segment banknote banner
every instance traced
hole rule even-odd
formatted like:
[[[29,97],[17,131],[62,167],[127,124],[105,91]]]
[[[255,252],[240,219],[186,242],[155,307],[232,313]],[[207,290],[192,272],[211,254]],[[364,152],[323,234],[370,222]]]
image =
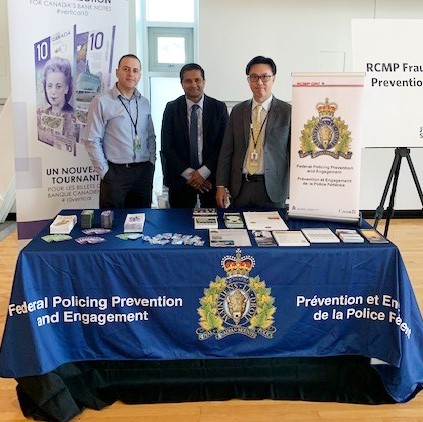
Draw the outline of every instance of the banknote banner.
[[[75,73],[75,116],[79,131],[79,140],[84,130],[87,119],[88,108],[91,101],[95,95],[109,89],[112,76],[112,64],[115,31],[116,27],[105,28],[81,33],[77,33],[77,28],[75,24],[74,29],[74,37]]]
[[[62,209],[85,209],[98,208],[99,178],[92,166],[82,141],[89,105],[94,96],[109,90],[116,81],[115,70],[121,56],[132,52],[128,51],[129,0],[80,1],[48,2],[33,0],[19,2],[8,0],[10,50],[11,78],[11,90],[15,147],[16,201],[18,228],[18,239],[23,240],[30,239]]]
[[[75,116],[73,104],[73,88],[72,77],[74,73],[73,58],[73,33],[68,30],[62,30],[34,44],[34,49],[36,76],[36,96],[38,140],[46,144],[70,153],[76,156],[77,127],[75,123]]]

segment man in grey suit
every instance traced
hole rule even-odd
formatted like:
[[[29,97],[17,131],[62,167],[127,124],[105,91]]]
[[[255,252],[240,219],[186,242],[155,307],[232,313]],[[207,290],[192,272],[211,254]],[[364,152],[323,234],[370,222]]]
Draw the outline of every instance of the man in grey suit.
[[[247,64],[246,72],[250,88],[253,94],[253,98],[238,104],[232,110],[222,143],[218,161],[216,177],[216,201],[219,207],[226,208],[230,193],[233,206],[240,208],[277,208],[284,207],[288,195],[290,150],[291,106],[287,103],[277,99],[271,94],[277,68],[273,60],[262,56],[256,56]]]

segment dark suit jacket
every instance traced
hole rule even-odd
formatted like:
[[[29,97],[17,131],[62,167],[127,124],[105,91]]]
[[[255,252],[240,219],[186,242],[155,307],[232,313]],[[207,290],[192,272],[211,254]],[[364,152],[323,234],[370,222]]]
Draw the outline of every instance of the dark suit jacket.
[[[165,185],[170,188],[177,188],[186,184],[186,180],[181,175],[186,169],[190,167],[190,157],[189,132],[187,114],[187,105],[185,96],[181,96],[167,104],[163,116],[161,136],[161,155]],[[212,172],[208,180],[215,186],[215,177],[218,157],[225,129],[228,119],[228,113],[225,103],[204,95],[203,111],[202,115],[203,119],[202,123],[203,127],[203,152],[202,150],[203,164]]]
[[[266,191],[273,203],[284,203],[288,196],[289,180],[290,146],[291,112],[291,105],[273,97],[267,120],[265,135],[264,153],[265,181]],[[243,165],[249,142],[252,100],[248,100],[238,104],[233,109],[225,133],[218,162],[216,182],[216,186],[226,186],[234,199],[238,196],[241,186]]]

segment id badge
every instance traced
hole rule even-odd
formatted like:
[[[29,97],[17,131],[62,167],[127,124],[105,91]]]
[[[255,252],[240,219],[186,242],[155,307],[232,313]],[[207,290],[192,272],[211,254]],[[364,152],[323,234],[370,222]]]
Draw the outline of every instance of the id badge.
[[[141,141],[138,135],[136,135],[134,139],[134,143],[135,149],[137,152],[141,151]]]
[[[250,165],[254,166],[258,166],[258,154],[256,150],[253,150],[250,155]]]

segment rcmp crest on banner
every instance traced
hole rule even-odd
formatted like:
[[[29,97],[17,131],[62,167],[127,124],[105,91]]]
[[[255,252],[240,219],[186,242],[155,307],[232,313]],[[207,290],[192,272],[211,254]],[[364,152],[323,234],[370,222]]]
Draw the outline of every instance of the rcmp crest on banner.
[[[201,305],[197,310],[200,317],[197,333],[199,340],[205,340],[213,336],[218,340],[233,334],[242,334],[254,339],[259,335],[271,340],[277,329],[273,326],[275,310],[274,299],[271,295],[271,289],[266,287],[265,282],[261,280],[259,276],[252,277],[248,275],[255,265],[255,259],[251,256],[241,256],[241,249],[236,249],[236,256],[225,256],[220,263],[226,273],[226,277],[216,276],[215,281],[211,281],[208,288],[204,290],[204,295],[200,300]]]
[[[300,137],[301,150],[299,152],[299,156],[302,158],[309,156],[315,158],[321,155],[328,155],[338,159],[342,157],[346,159],[351,159],[352,155],[350,148],[352,140],[350,131],[347,125],[341,117],[335,117],[335,113],[338,108],[338,105],[326,98],[324,103],[322,102],[317,103],[316,108],[319,114],[319,117],[314,116],[305,124]]]

